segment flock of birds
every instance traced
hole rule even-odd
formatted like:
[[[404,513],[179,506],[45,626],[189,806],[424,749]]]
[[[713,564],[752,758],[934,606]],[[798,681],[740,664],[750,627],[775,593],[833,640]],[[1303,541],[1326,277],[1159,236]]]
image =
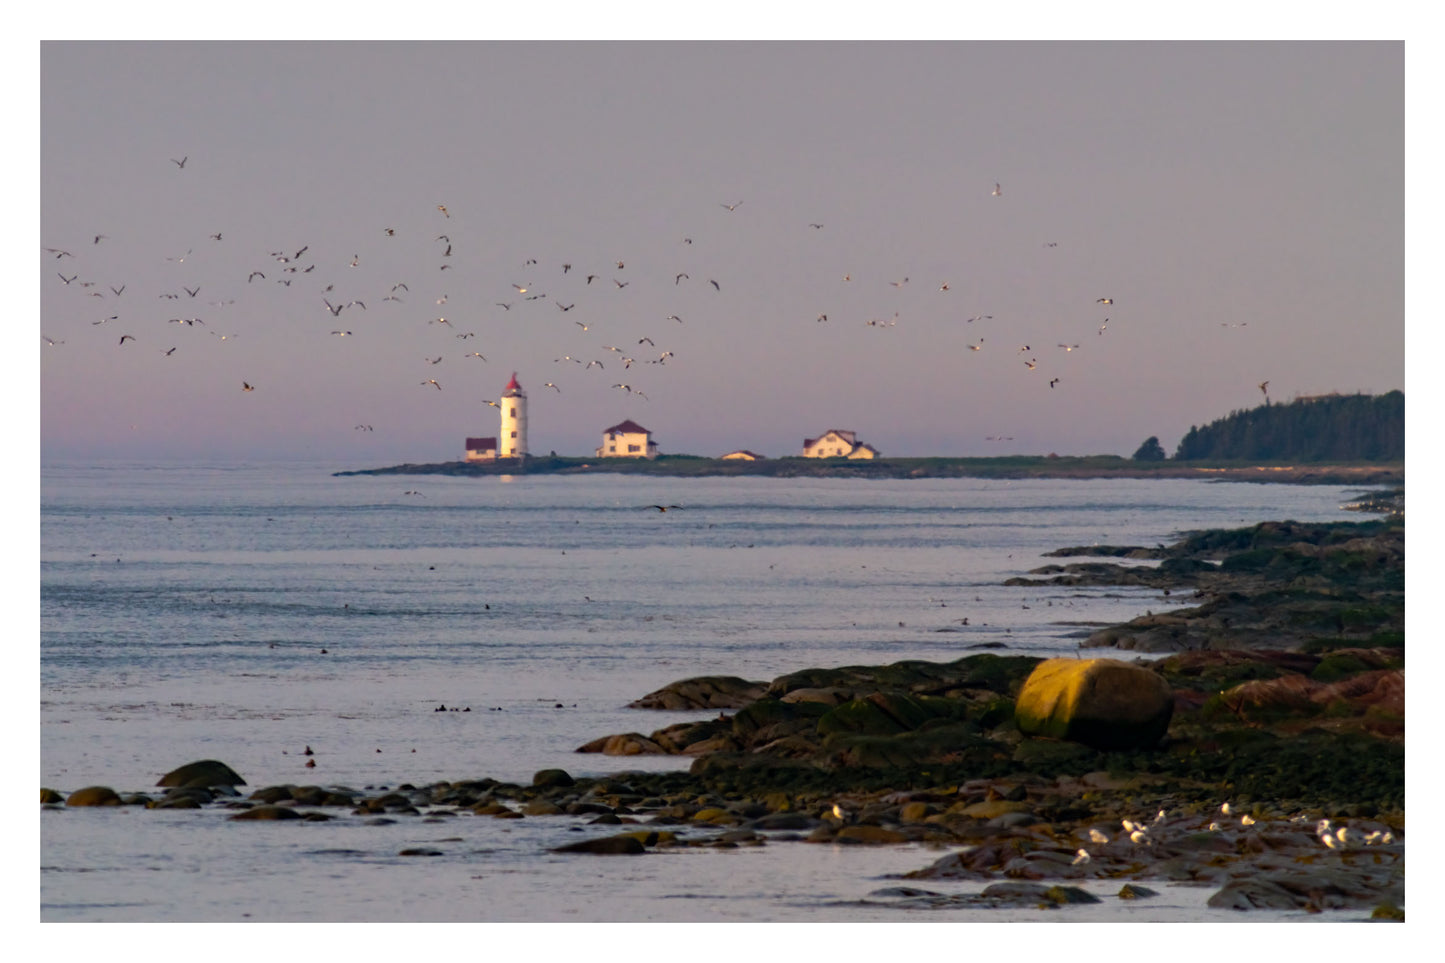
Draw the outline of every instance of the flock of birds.
[[[90,326],[111,332],[117,351],[155,350],[162,359],[187,354],[202,331],[217,345],[246,335],[220,326],[239,310],[233,306],[262,288],[285,292],[301,318],[309,311],[326,320],[327,337],[363,340],[378,323],[394,324],[400,312],[414,325],[425,319],[432,350],[418,359],[415,385],[441,393],[453,378],[428,371],[452,356],[468,365],[489,360],[483,350],[491,338],[477,328],[483,314],[470,306],[459,316],[448,309],[448,270],[472,271],[452,260],[461,247],[451,236],[460,225],[446,204],[435,204],[434,231],[426,231],[433,279],[377,277],[358,254],[325,254],[304,241],[236,255],[229,251],[226,231],[202,234],[181,254],[163,257],[180,275],[201,261],[213,268],[218,258],[230,277],[219,298],[202,298],[203,290],[213,283],[179,277],[164,289],[141,293],[127,279],[90,277],[100,246],[119,243],[106,233],[90,233],[81,245],[43,247],[64,294],[100,302]],[[561,394],[571,378],[594,377],[626,399],[648,401],[650,388],[639,381],[651,367],[674,363],[675,351],[658,345],[659,331],[642,329],[613,344],[591,340],[609,326],[585,314],[586,307],[637,282],[656,286],[660,277],[629,271],[626,257],[584,267],[560,259],[544,265],[532,256],[515,265],[516,278],[490,307],[509,320],[525,310],[530,331],[539,331],[545,317],[568,321],[575,346],[551,359],[560,370],[541,386]],[[1058,341],[1048,348],[1020,340],[1004,354],[1012,354],[1019,371],[1054,390],[1063,384],[1063,375],[1051,371],[1050,353],[1068,355],[1085,350],[1081,341]],[[691,305],[707,318],[718,314],[718,306],[699,307],[696,293],[683,297],[686,288],[699,284],[703,294],[719,295],[726,285],[719,278],[670,268],[665,275],[682,308],[658,317],[657,325],[684,326]],[[266,390],[265,378],[251,371],[238,372],[235,383],[244,394]],[[413,231],[378,223],[375,234],[386,243],[404,243]],[[992,313],[959,314],[958,330],[991,327]],[[900,325],[900,311],[889,317],[865,317],[864,326],[889,330]],[[992,352],[997,340],[981,335],[965,345],[971,353]],[[177,176],[194,177],[188,155],[172,160]],[[742,200],[718,203],[724,217],[741,216]],[[1112,295],[1091,298],[1101,316],[1115,305]],[[836,325],[837,309],[817,313],[815,323]],[[442,333],[450,335],[456,354],[435,350]],[[1108,331],[1111,318],[1103,315],[1092,330],[1100,338]],[[67,339],[41,335],[48,348],[64,346]],[[692,250],[694,237],[684,236],[677,241],[681,253]],[[910,284],[910,276],[887,281],[898,292]],[[371,433],[375,427],[364,415],[354,430]],[[480,379],[467,370],[464,383],[472,390]],[[988,442],[1011,441],[1011,434],[986,435]],[[130,307],[148,295],[162,303]],[[852,271],[840,274],[843,285],[854,285]],[[945,279],[936,290],[946,296],[953,286]],[[697,269],[691,257],[673,267]],[[811,231],[823,231],[824,222],[808,222]],[[1003,197],[1001,185],[995,182],[992,197]],[[615,306],[605,306],[602,315],[615,316]],[[562,343],[555,327],[546,335]]]
[[[1366,832],[1344,825],[1337,826],[1327,817],[1316,822],[1315,835],[1327,849],[1338,851],[1352,850],[1365,847],[1394,845],[1394,834],[1385,828]],[[1087,837],[1092,844],[1102,847],[1123,839],[1137,846],[1152,846],[1159,836],[1173,826],[1177,828],[1165,810],[1160,810],[1151,822],[1121,819],[1121,834],[1116,838],[1097,826],[1088,830]],[[1221,832],[1231,827],[1236,816],[1229,803],[1221,804],[1218,818],[1211,821],[1205,829],[1209,832]],[[1079,847],[1072,864],[1077,866],[1090,862],[1094,856],[1087,847]],[[1243,830],[1257,825],[1257,820],[1247,813],[1238,814],[1238,826]],[[1180,825],[1187,832],[1197,831],[1197,822],[1186,817]],[[1305,816],[1296,816],[1290,822],[1308,822]]]

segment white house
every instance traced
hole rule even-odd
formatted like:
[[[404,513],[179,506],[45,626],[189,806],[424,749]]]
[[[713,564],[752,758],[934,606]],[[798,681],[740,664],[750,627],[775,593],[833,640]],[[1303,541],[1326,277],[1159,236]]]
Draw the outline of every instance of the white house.
[[[604,430],[602,444],[595,451],[596,457],[629,457],[653,459],[658,456],[658,446],[651,438],[650,431],[629,419]]]
[[[839,457],[858,459],[871,459],[880,457],[880,452],[871,445],[857,440],[854,431],[831,429],[818,438],[804,439],[803,456],[816,458]]]
[[[723,460],[747,460],[752,461],[765,460],[766,456],[745,449],[732,451],[719,457]]]

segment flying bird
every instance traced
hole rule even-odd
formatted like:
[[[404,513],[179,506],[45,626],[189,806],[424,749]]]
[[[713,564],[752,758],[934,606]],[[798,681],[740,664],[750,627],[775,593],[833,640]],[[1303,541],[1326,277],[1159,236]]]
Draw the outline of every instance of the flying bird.
[[[183,285],[183,290],[185,290],[188,295],[193,298],[196,297],[200,289],[199,284],[195,289],[188,288]]]
[[[675,286],[679,283],[681,279],[687,278],[690,279],[689,275],[685,273],[680,273],[675,276]]]
[[[245,392],[250,392],[255,390],[253,385],[243,381],[243,385],[242,390]]]
[[[544,387],[552,387],[560,393],[560,388],[553,383],[549,382],[543,384]]]
[[[434,379],[429,379],[420,383],[422,386],[429,385],[435,386],[438,390],[442,390],[440,384]]]
[[[1100,298],[1096,299],[1096,303],[1110,305],[1114,303],[1113,298]]]
[[[329,333],[333,335],[345,337],[346,336],[351,336],[354,332],[347,330],[333,330]]]
[[[726,208],[729,212],[734,211],[737,207],[741,205],[742,201],[736,203],[731,205],[724,203],[719,206]]]
[[[991,196],[1000,197],[1002,193],[1000,184],[996,182],[993,190]]]
[[[171,159],[172,162],[178,165],[178,168],[183,169],[188,159],[188,155],[179,160]]]
[[[1054,378],[1048,383],[1051,389],[1055,387],[1057,383],[1061,380],[1058,378]]]
[[[709,279],[709,282],[715,289],[720,291],[720,287],[719,283],[715,280]]]
[[[665,506],[661,505],[652,505],[646,507],[654,508],[660,512],[664,512],[675,509],[681,509],[682,506],[674,504]]]
[[[499,403],[494,401],[483,399],[483,403],[496,408],[500,408]]]
[[[478,352],[472,352],[464,356],[467,357],[476,357],[481,359],[484,361],[488,361],[485,357]]]
[[[442,213],[449,219],[449,213],[445,205],[437,205],[437,209]]]

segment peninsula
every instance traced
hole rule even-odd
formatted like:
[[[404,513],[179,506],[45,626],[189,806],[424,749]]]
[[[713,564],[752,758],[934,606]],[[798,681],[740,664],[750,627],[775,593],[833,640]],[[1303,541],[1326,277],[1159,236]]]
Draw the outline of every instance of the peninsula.
[[[966,478],[1022,479],[1027,478],[1204,478],[1212,480],[1337,485],[1404,486],[1404,462],[1270,462],[1235,460],[1138,460],[1113,455],[1061,456],[1052,454],[1036,456],[879,458],[866,460],[789,457],[753,460],[722,459],[685,455],[660,455],[654,459],[547,456],[430,463],[409,463],[387,467],[334,472],[334,476],[367,475],[438,475],[461,476],[617,474],[621,473],[679,477],[742,476],[885,479]]]

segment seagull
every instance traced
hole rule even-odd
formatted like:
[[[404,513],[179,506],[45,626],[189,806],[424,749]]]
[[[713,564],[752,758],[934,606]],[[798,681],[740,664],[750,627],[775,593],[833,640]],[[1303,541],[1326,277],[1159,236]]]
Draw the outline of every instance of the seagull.
[[[565,312],[569,311],[575,307],[575,302],[572,304],[564,305],[557,301],[556,305],[561,311]]]
[[[1036,370],[1036,359],[1034,360],[1027,360],[1023,362],[1029,370]]]
[[[740,201],[735,204],[729,205],[725,203],[719,205],[725,208],[729,211],[734,211],[737,207],[741,205],[742,201]]]
[[[111,289],[116,296],[120,296],[126,287],[123,283],[119,289],[118,289],[111,285]]]
[[[1255,824],[1256,820],[1248,814],[1241,815],[1240,821],[1242,826],[1247,827]]]
[[[681,509],[682,506],[674,504],[665,506],[661,505],[654,505],[648,506],[661,512],[665,512],[672,509]],[[834,815],[839,818],[843,818],[840,808],[835,804],[834,809]]]
[[[1099,335],[1103,334],[1106,328],[1109,319],[1106,318],[1103,323],[1100,327],[1098,331]]]
[[[512,283],[511,286],[515,288],[518,293],[526,293],[528,287]]]
[[[720,287],[719,283],[715,280],[709,278],[709,282],[715,289],[720,291]]]
[[[99,234],[94,236],[93,240],[93,244],[96,245],[103,239],[108,239],[108,235]]]
[[[818,322],[824,322],[828,320],[828,317],[826,313],[821,313],[823,314],[819,314],[816,320]]]
[[[70,252],[62,249],[48,248],[44,248],[45,252],[54,254],[57,259],[66,256],[75,256]]]
[[[333,335],[345,337],[346,336],[351,336],[354,332],[347,330],[333,330],[329,333]]]
[[[683,323],[681,318],[675,314],[667,316],[666,320],[673,320],[679,323]]]
[[[171,159],[172,162],[177,164],[179,169],[183,169],[188,159],[188,155],[179,160]]]
[[[1002,193],[1000,184],[996,182],[995,186],[992,192],[991,196],[1001,196]]]
[[[484,362],[488,360],[482,355],[478,352],[474,351],[464,356],[467,357],[476,357],[482,359]]]
[[[631,282],[623,282],[618,280],[614,278],[614,284],[620,289],[626,287]]]
[[[243,392],[250,392],[255,390],[253,385],[252,385],[247,382],[243,381],[243,385],[242,388]]]
[[[648,337],[644,337],[639,339],[637,343],[640,344],[645,342],[651,346],[655,346],[654,342]]]
[[[908,282],[910,278],[906,277],[901,281],[890,281],[889,283],[893,286],[897,288],[902,288],[900,287]]]
[[[177,347],[171,347],[171,348],[163,351],[164,356],[169,356],[174,353]]]
[[[1076,866],[1090,862],[1091,857],[1085,848],[1079,848],[1074,859],[1071,864]]]
[[[423,359],[428,361],[428,363],[434,365],[439,363],[442,361],[442,357],[440,356],[435,359]]]
[[[975,345],[968,345],[969,349],[973,351],[977,351],[981,350],[981,346],[984,340],[983,338],[980,338],[979,344]]]
[[[560,393],[560,388],[553,383],[549,382],[543,384],[544,387],[552,387]]]
[[[680,273],[675,276],[675,286],[679,283],[681,279],[687,278],[690,279],[689,275],[685,273]]]
[[[178,257],[167,257],[166,260],[179,263],[184,262],[185,258],[191,254],[191,250],[189,248],[186,253]]]
[[[510,310],[512,303],[495,302],[496,306],[501,306],[506,310]]]
[[[495,408],[500,408],[499,403],[494,401],[483,399],[483,403],[487,405],[491,406]]]
[[[183,285],[183,290],[185,290],[188,295],[193,298],[196,297],[200,289],[199,285],[194,289],[188,288]]]
[[[1267,387],[1270,381],[1263,381],[1258,386],[1262,393],[1267,397]]]
[[[57,341],[47,336],[42,335],[42,338],[46,341],[48,345],[53,346],[65,343],[65,340]]]
[[[1053,378],[1049,383],[1051,389],[1055,387],[1057,383],[1061,380],[1058,378]]]
[[[424,386],[429,384],[435,386],[438,390],[442,390],[440,384],[434,379],[429,379],[420,383],[420,384]]]
[[[1056,346],[1063,348],[1068,352],[1070,352],[1075,349],[1080,348],[1078,344],[1069,345],[1060,343]]]
[[[946,282],[941,284],[939,291],[947,291],[950,289],[950,285]]]
[[[437,209],[442,213],[449,219],[449,213],[447,209],[444,205],[437,205]]]
[[[265,279],[264,273],[259,271],[253,271],[248,277],[248,284],[258,276]]]
[[[821,229],[824,225],[821,223],[809,223],[808,227],[815,229]]]
[[[67,278],[61,273],[57,273],[64,283],[68,285],[74,281],[75,281],[78,275],[73,275],[69,278]]]
[[[1223,815],[1231,815],[1231,808],[1229,802],[1224,802],[1220,808],[1220,813]],[[1328,820],[1323,821],[1327,826]]]
[[[443,317],[440,317],[429,323],[437,323],[444,324],[448,326],[452,326],[449,320]]]
[[[384,228],[384,234],[389,237],[395,235],[395,229],[391,228]]]
[[[358,430],[373,431],[373,426],[364,424],[357,424],[354,430]]]
[[[598,366],[601,369],[605,369],[604,365],[600,361],[596,360],[591,360],[586,363],[584,370],[590,369],[594,365]]]
[[[615,384],[611,387],[625,389],[629,394],[633,390],[631,386],[626,384]]]
[[[1100,298],[1096,299],[1096,303],[1110,305],[1114,303],[1113,298]]]
[[[589,325],[579,321],[573,323],[577,325],[585,332],[590,329]]]
[[[1089,837],[1092,842],[1104,844],[1110,842],[1110,837],[1105,833],[1095,828],[1091,828],[1089,832]]]

